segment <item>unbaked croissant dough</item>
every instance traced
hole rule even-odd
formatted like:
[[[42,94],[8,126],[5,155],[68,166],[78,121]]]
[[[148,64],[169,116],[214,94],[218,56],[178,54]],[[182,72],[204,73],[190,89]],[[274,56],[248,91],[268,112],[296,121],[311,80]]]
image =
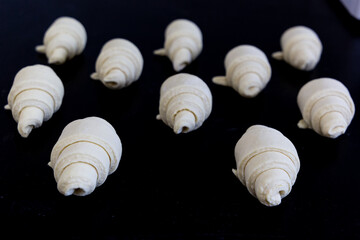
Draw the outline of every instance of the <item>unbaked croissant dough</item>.
[[[37,46],[36,51],[40,53],[45,53],[48,59],[49,64],[63,64],[66,60],[71,59],[75,56],[81,54],[85,47],[87,40],[87,36],[86,31],[83,25],[77,20],[71,17],[60,17],[53,22],[47,30],[44,37],[43,41],[43,45]]]
[[[85,196],[93,192],[96,187],[104,183],[108,175],[113,173],[117,169],[122,153],[122,144],[114,128],[104,119],[96,117],[90,117],[82,119],[76,120],[68,124],[63,130],[57,142],[53,148],[51,154],[51,159],[48,165],[53,168],[58,191],[66,196],[71,195]]]
[[[178,72],[185,68],[188,65],[201,53],[203,47],[201,30],[199,28],[194,22],[184,19],[179,19],[171,22],[167,27],[165,33],[165,39],[164,48],[154,51],[154,54],[164,56],[168,56],[172,62],[174,70]]]
[[[331,78],[320,78],[311,81],[304,85],[300,90],[297,97],[298,105],[302,114],[303,119],[299,121],[298,126],[301,128],[310,128],[319,134],[331,138],[335,138],[344,133],[345,132],[353,117],[355,112],[355,108],[354,103],[347,88],[339,81]]]
[[[322,44],[317,34],[311,29],[307,27],[303,26],[295,26],[285,31],[281,37],[281,45],[282,51],[273,53],[273,58],[280,60],[284,60],[291,65],[296,68],[302,70],[309,71],[315,68],[320,59],[322,51]]]
[[[229,86],[233,88],[241,94],[242,96],[251,98],[257,96],[260,91],[266,86],[269,81],[271,77],[271,67],[265,54],[261,50],[254,46],[248,45],[241,45],[232,49],[226,56],[225,60],[226,76],[216,77],[213,78],[213,82],[220,85]]]
[[[254,125],[249,127],[236,144],[235,151],[236,164],[237,168],[232,171],[247,188],[249,192],[259,200],[263,204],[267,206],[275,206],[281,204],[281,199],[289,194],[296,179],[300,166],[300,161],[296,149],[290,140],[277,130],[261,125]]]
[[[157,115],[157,119],[162,121],[173,129],[176,134],[189,132],[199,128],[208,117],[210,115],[212,107],[212,96],[209,88],[201,79],[194,75],[182,73],[183,74],[177,74],[170,77],[162,84],[160,92],[159,114]]]
[[[127,40],[119,38],[108,41],[104,46],[103,46],[99,55],[96,62],[96,72],[91,75],[91,78],[95,80],[99,80],[107,87],[113,89],[119,89],[125,87],[129,85],[133,82],[139,79],[143,68],[143,58],[140,51],[134,44]]]
[[[50,67],[42,65],[35,65],[22,68],[16,75],[11,89],[8,96],[8,103],[4,108],[12,111],[13,118],[18,124],[18,130],[21,136],[25,138],[29,135],[33,128],[37,128],[41,126],[43,122],[49,120],[56,111],[60,108],[64,94],[64,87],[62,81]]]

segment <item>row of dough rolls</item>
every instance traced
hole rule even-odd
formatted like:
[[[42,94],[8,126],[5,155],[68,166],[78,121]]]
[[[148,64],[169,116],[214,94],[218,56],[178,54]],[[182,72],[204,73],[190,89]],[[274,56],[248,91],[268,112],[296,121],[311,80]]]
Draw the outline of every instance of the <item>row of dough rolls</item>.
[[[105,120],[95,116],[70,122],[64,129],[52,151],[49,165],[53,168],[55,179],[62,194],[84,196],[90,194],[98,186],[104,183],[108,175],[117,169],[122,153],[121,141],[113,127]],[[235,153],[237,168],[234,173],[255,197],[264,205],[273,206],[280,204],[282,198],[289,194],[300,167],[300,162],[295,148],[291,142],[277,130],[259,125],[254,125],[248,129],[236,144]],[[8,103],[5,108],[11,110],[21,136],[27,137],[33,128],[39,127],[53,115],[60,108],[64,94],[64,87],[61,80],[51,68],[43,65],[35,65],[23,68],[16,75],[8,97]],[[320,135],[335,138],[344,133],[354,115],[355,107],[348,90],[340,81],[328,78],[321,78],[309,82],[300,89],[297,100],[303,118],[297,125],[302,128],[311,128]],[[199,128],[210,115],[212,108],[212,94],[205,82],[195,75],[181,73],[172,76],[165,80],[160,90],[159,113],[156,118],[161,120],[177,134],[190,132]],[[214,83],[232,87],[244,97],[255,97],[265,88],[271,77],[271,67],[265,54],[257,47],[250,45],[239,45],[227,53],[225,61],[226,76],[212,78]],[[115,37],[104,44],[96,61],[95,71],[90,77],[99,80],[109,89],[120,89],[129,85],[140,78],[144,62],[140,51],[131,41]],[[50,64],[61,64],[79,54],[84,50],[87,41],[85,27],[75,19],[68,17],[61,17],[54,22],[45,33],[43,45],[36,47],[36,50],[46,54]],[[155,51],[154,54],[167,56],[172,62],[175,71],[180,71],[198,57],[202,50],[202,34],[197,24],[181,18],[170,23],[166,29],[164,48]],[[274,58],[284,60],[295,68],[308,71],[313,69],[319,61],[322,50],[322,44],[314,31],[304,26],[298,26],[289,29],[281,36],[282,52],[273,53]]]

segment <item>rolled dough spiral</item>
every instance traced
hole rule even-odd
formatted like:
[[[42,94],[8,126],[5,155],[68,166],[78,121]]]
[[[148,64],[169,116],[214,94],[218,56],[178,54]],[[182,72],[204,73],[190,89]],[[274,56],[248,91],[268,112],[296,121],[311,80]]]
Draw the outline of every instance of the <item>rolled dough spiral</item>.
[[[99,80],[107,87],[113,89],[120,89],[129,85],[133,82],[139,79],[142,72],[143,66],[143,58],[140,51],[134,44],[129,41],[125,39],[117,38],[109,41],[103,46],[99,55],[96,62],[96,72],[91,75],[94,80]]]
[[[281,204],[281,199],[289,194],[296,179],[300,166],[300,161],[296,149],[290,140],[277,130],[272,128],[261,125],[252,125],[241,137],[235,147],[235,155],[237,170],[233,169],[234,174],[238,177],[242,184],[246,186],[249,192],[259,200],[263,204],[267,206],[275,206]]]
[[[303,128],[311,128],[320,135],[331,138],[336,138],[345,132],[348,126],[351,122],[355,112],[355,106],[348,90],[340,81],[329,78],[318,78],[320,79],[315,79],[309,82],[302,87],[299,92],[297,98],[298,105],[302,114],[303,119],[298,122],[298,127]]]
[[[43,122],[49,120],[56,111],[60,108],[64,94],[64,87],[62,81],[50,67],[37,64],[39,65],[28,66],[21,69],[16,75],[11,89],[8,96],[8,103],[4,108],[12,111],[12,115],[14,119],[18,124],[18,130],[21,136],[25,138],[29,135],[33,128],[37,128],[41,126]]]
[[[322,51],[322,44],[317,34],[311,29],[307,27],[303,26],[295,26],[285,31],[281,37],[281,45],[282,51],[273,53],[273,58],[280,60],[284,60],[291,65],[296,68],[301,70],[308,71],[313,70],[316,66],[320,59]]]
[[[87,36],[86,31],[83,25],[77,20],[71,17],[60,17],[53,22],[47,30],[44,37],[43,41],[43,45],[37,46],[36,51],[40,53],[45,53],[48,59],[49,64],[63,64],[66,60],[71,59],[75,56],[81,54],[85,47],[87,40]]]
[[[87,118],[76,120],[68,124],[63,130],[57,142],[53,148],[51,154],[51,158],[49,165],[53,170],[58,190],[66,196],[71,195],[85,196],[93,192],[95,188],[103,184],[109,174],[111,174],[117,169],[122,153],[122,144],[114,128],[104,119],[96,117],[87,117]]]
[[[189,20],[183,19],[178,19],[171,22],[167,27],[165,33],[165,39],[164,48],[160,49],[154,51],[154,54],[162,56],[168,56],[172,62],[174,70],[178,72],[185,68],[188,65],[195,59],[196,59],[201,52],[203,47],[202,40],[202,35],[201,31],[197,25],[193,22]]]
[[[229,86],[233,88],[241,94],[242,96],[251,98],[257,96],[267,84],[271,77],[271,67],[265,54],[261,50],[254,46],[248,45],[241,45],[232,49],[226,56],[225,60],[226,76],[216,77],[213,78],[213,82],[220,85]]]
[[[159,114],[157,115],[157,119],[162,121],[173,129],[176,134],[189,132],[199,128],[208,117],[210,115],[212,107],[212,96],[209,88],[202,80],[194,75],[182,73],[183,74],[177,74],[170,77],[162,84],[160,92]]]

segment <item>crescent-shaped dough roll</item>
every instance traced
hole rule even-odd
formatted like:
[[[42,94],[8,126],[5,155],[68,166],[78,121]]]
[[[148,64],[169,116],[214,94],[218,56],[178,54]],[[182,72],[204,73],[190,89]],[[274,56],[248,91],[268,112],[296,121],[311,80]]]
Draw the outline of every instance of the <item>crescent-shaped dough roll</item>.
[[[49,120],[56,111],[60,108],[64,94],[64,87],[62,81],[50,67],[42,65],[35,65],[22,68],[16,75],[11,89],[8,96],[8,103],[4,108],[12,111],[12,115],[14,119],[18,124],[18,130],[21,136],[25,138],[29,135],[33,128],[37,128],[41,126],[43,122]]]
[[[232,171],[247,188],[249,192],[259,200],[263,204],[267,206],[275,206],[281,204],[281,199],[289,194],[296,179],[300,166],[300,161],[296,149],[290,140],[277,130],[261,125],[254,125],[249,127],[236,144],[235,151],[235,156],[237,169]]]
[[[281,37],[281,45],[282,51],[273,53],[272,57],[278,60],[284,60],[291,65],[296,68],[302,70],[308,71],[313,70],[319,61],[322,51],[322,44],[317,34],[311,29],[307,27],[303,26],[295,26],[285,31]]]
[[[108,41],[104,46],[103,46],[99,55],[96,62],[96,72],[91,75],[91,78],[95,80],[99,80],[107,87],[111,89],[120,89],[129,85],[133,82],[139,79],[142,72],[143,66],[143,58],[140,51],[134,44],[127,40],[119,38]]]
[[[37,46],[36,51],[40,53],[45,53],[48,59],[48,64],[63,64],[66,60],[71,59],[75,56],[81,54],[85,47],[87,40],[87,36],[86,31],[83,25],[77,20],[71,17],[60,17],[53,22],[47,30],[44,37],[43,41],[43,45]]]
[[[58,191],[66,196],[71,195],[84,196],[93,192],[95,188],[103,184],[109,174],[111,174],[117,169],[122,153],[122,144],[114,128],[104,119],[96,117],[87,117],[87,118],[76,120],[68,124],[63,130],[57,142],[53,148],[51,154],[51,159],[48,165],[53,169]]]
[[[159,114],[157,115],[157,119],[162,121],[167,125],[172,128],[176,134],[189,132],[199,128],[208,117],[210,115],[212,107],[212,96],[209,88],[201,79],[194,75],[182,73],[183,74],[177,74],[170,77],[162,84],[160,92]]]
[[[303,119],[298,122],[298,127],[303,128],[310,128],[319,134],[331,138],[336,138],[345,132],[353,117],[355,112],[355,106],[348,90],[340,81],[329,78],[320,78],[311,81],[304,85],[300,90],[297,97],[297,102],[301,112]]]
[[[189,20],[183,19],[179,19],[171,22],[167,27],[165,33],[165,39],[164,48],[160,49],[154,51],[154,54],[162,56],[168,56],[172,62],[174,70],[178,72],[185,68],[188,65],[201,53],[203,47],[201,30],[199,28],[195,23]]]
[[[233,88],[237,91],[243,96],[249,98],[257,96],[267,84],[271,77],[271,67],[265,54],[261,50],[254,46],[248,45],[241,45],[234,48],[226,54],[225,60],[226,76],[214,77],[213,82],[220,85],[229,86]]]

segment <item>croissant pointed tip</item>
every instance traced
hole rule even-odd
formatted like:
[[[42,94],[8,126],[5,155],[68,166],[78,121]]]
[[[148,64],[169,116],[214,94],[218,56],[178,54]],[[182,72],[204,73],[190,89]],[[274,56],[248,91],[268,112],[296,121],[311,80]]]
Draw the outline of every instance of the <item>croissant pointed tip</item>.
[[[35,127],[32,125],[26,125],[28,126],[24,126],[20,129],[19,130],[20,135],[24,138],[27,138],[33,129]]]
[[[187,126],[178,126],[180,127],[176,127],[175,126],[174,131],[176,134],[185,133],[189,132],[189,127]]]
[[[190,112],[186,110],[181,110],[183,111],[178,112],[175,117],[174,132],[177,134],[183,133],[187,133],[191,131],[195,128],[195,119],[194,115]]]
[[[304,53],[300,55],[301,54],[299,54],[297,59],[292,62],[292,65],[296,68],[301,69],[299,70],[309,71],[313,70],[316,64],[316,60],[314,60],[313,52],[312,54],[310,51],[305,51],[304,49]]]
[[[329,134],[330,138],[336,138],[341,135],[345,133],[346,129],[346,127],[342,126],[338,126],[334,127],[328,131],[328,136]]]
[[[91,74],[90,77],[90,78],[94,80],[98,80],[99,78],[98,73],[95,72]]]
[[[345,133],[347,126],[347,124],[343,116],[343,115],[338,112],[329,112],[322,117],[320,121],[321,131],[325,136],[332,138],[336,138],[341,135]]]
[[[126,86],[126,77],[124,73],[121,71],[116,69],[111,71],[104,77],[103,81],[104,85],[112,89],[118,89],[122,88]]]
[[[78,162],[70,165],[64,169],[59,179],[58,184],[58,189],[63,195],[67,196],[72,195],[81,196],[85,196],[93,192],[96,186],[97,172],[92,165],[84,163]]]
[[[167,55],[166,54],[166,50],[162,48],[163,49],[158,49],[152,52],[156,55],[163,56]]]
[[[183,70],[189,63],[190,62],[184,62],[182,63],[176,64],[174,63],[173,67],[176,72],[179,72]]]
[[[283,60],[283,52],[279,51],[278,52],[274,52],[272,55],[272,59],[273,58],[277,60]]]
[[[263,88],[263,84],[261,81],[261,80],[257,74],[252,73],[248,73],[244,75],[239,82],[238,91],[241,95],[245,97],[250,98],[257,96],[262,89]]]
[[[188,65],[189,65],[192,60],[191,52],[188,49],[184,48],[176,52],[175,56],[173,58],[173,64],[174,70],[178,72],[182,70]]]
[[[18,130],[21,136],[25,138],[27,138],[33,129],[41,126],[43,121],[44,115],[43,111],[40,109],[36,107],[27,107],[22,110],[22,111],[19,118],[18,125]]]
[[[281,196],[279,192],[276,193],[272,195],[270,195],[270,194],[266,196],[266,199],[265,199],[268,206],[276,206],[280,204],[281,202]]]
[[[236,169],[232,169],[233,174],[237,177],[238,177],[237,172],[237,170]]]
[[[37,52],[41,53],[45,53],[46,47],[43,45],[38,45],[40,46],[36,46],[35,49]]]
[[[53,64],[57,65],[62,64],[66,61],[67,56],[67,52],[64,48],[60,47],[55,49],[49,58],[48,62],[49,64]]]

